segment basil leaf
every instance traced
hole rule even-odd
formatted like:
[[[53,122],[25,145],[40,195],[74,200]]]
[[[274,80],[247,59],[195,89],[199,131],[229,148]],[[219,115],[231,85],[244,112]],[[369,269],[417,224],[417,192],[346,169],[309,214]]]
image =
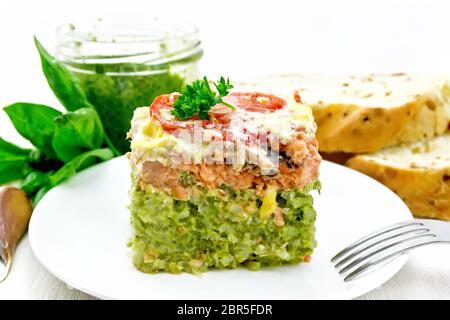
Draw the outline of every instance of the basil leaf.
[[[28,196],[32,196],[34,194],[40,189],[45,186],[49,185],[50,182],[49,175],[45,173],[38,171],[31,171],[25,178],[21,183],[20,185],[20,189],[27,193]]]
[[[19,180],[24,178],[27,173],[31,170],[26,160],[31,152],[31,150],[21,148],[15,145],[0,138],[0,184],[4,184],[13,181]]]
[[[76,157],[66,164],[60,169],[56,172],[50,176],[52,186],[55,186],[76,174],[78,172],[96,163],[97,159],[104,161],[108,160],[114,157],[114,153],[108,148],[98,149],[86,152]]]
[[[30,149],[25,149],[17,146],[5,140],[0,137],[0,160],[2,157],[13,156],[21,156],[28,157],[32,150]]]
[[[33,37],[41,59],[42,69],[49,85],[55,95],[64,107],[69,111],[74,111],[83,108],[95,108],[88,100],[77,79],[64,64],[60,63],[52,56],[49,53],[41,44],[36,37]],[[104,138],[107,145],[115,154],[117,156],[122,155],[112,143],[106,133]]]
[[[67,163],[77,156],[87,151],[100,148],[104,141],[104,130],[100,119],[94,109],[84,108],[73,112],[69,112],[55,118],[54,121],[56,128],[52,143],[53,148],[58,158]]]
[[[47,178],[36,172],[36,177],[30,176],[30,180],[24,187],[31,191],[35,192],[35,194],[32,198],[33,206],[35,206],[49,190],[73,176],[78,172],[98,162],[98,160],[105,161],[113,158],[114,154],[108,147],[103,149],[98,149],[86,152],[76,157],[66,164],[53,174],[47,175]]]
[[[92,108],[92,106],[88,101],[78,81],[65,65],[59,62],[52,56],[49,53],[41,44],[35,36],[34,39],[35,43],[41,59],[42,69],[50,87],[63,106],[69,111],[73,111],[78,109],[87,107]]]
[[[40,149],[46,155],[51,158],[55,157],[51,143],[55,129],[55,125],[53,119],[62,113],[50,107],[43,105],[28,103],[15,103],[4,108],[5,112],[6,112],[19,134],[28,140],[36,147]]]
[[[27,163],[24,159],[19,157],[15,158],[11,157],[12,158],[4,158],[0,159],[0,185],[3,184],[18,180],[23,179],[26,175],[31,169]]]

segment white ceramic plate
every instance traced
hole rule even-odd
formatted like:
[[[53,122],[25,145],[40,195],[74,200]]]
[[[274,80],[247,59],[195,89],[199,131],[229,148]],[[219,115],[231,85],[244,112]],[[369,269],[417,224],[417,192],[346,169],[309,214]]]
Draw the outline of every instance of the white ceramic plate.
[[[408,209],[398,197],[379,183],[355,171],[324,161],[321,168],[322,194],[315,197],[317,214],[317,235],[318,245],[309,264],[263,269],[255,273],[244,268],[230,270],[205,272],[201,277],[188,274],[174,275],[165,273],[150,275],[134,270],[126,244],[131,232],[129,213],[127,208],[130,177],[128,164],[125,158],[118,158],[86,170],[62,185],[51,190],[35,209],[29,228],[29,239],[35,255],[47,270],[70,286],[100,298],[117,299],[333,299],[347,299],[356,297],[378,287],[400,270],[407,258],[403,257],[360,280],[344,284],[330,263],[330,258],[339,250],[351,242],[368,233],[383,226],[412,218]]]

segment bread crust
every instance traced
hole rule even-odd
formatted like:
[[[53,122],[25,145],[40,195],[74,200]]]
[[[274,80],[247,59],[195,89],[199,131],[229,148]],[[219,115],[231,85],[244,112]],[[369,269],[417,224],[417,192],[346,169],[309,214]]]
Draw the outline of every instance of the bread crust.
[[[450,167],[433,169],[434,168],[402,168],[389,165],[380,162],[363,155],[359,155],[347,160],[346,165],[367,175],[377,180],[385,185],[397,194],[406,204],[415,217],[420,217],[440,219],[450,221]]]
[[[445,84],[436,94],[419,95],[415,100],[400,106],[391,108],[384,108],[380,107],[370,108],[354,105],[340,104],[318,105],[311,105],[318,128],[316,136],[319,142],[320,151],[330,153],[336,152],[357,153],[366,153],[375,152],[386,147],[423,140],[442,134],[448,129],[450,118],[450,98]]]

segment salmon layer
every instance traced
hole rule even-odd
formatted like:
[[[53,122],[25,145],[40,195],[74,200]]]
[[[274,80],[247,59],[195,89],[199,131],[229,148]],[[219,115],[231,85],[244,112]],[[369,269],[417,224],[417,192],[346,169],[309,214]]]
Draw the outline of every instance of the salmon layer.
[[[180,164],[173,166],[165,166],[156,161],[145,161],[137,177],[137,186],[144,190],[147,184],[156,188],[171,193],[176,200],[188,200],[191,194],[190,186],[193,178],[198,185],[211,189],[219,188],[224,185],[229,186],[236,190],[255,189],[259,195],[263,195],[268,188],[286,190],[301,189],[318,179],[321,158],[318,152],[317,142],[315,138],[306,139],[303,133],[286,145],[281,145],[279,152],[279,164],[278,171],[272,175],[262,175],[259,166],[246,165],[240,170],[234,169],[232,165],[222,164]]]

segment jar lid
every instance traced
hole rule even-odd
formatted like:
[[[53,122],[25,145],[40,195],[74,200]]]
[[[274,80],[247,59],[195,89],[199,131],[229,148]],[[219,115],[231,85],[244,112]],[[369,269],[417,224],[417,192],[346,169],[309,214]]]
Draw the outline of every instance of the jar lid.
[[[131,21],[122,18],[118,20],[113,18],[101,18],[76,21],[62,25],[57,30],[57,41],[56,58],[62,61],[78,64],[98,64],[139,63],[149,65],[161,65],[185,59],[202,53],[201,44],[198,34],[198,28],[194,25],[177,20],[179,19],[154,17],[133,20],[130,16]]]

